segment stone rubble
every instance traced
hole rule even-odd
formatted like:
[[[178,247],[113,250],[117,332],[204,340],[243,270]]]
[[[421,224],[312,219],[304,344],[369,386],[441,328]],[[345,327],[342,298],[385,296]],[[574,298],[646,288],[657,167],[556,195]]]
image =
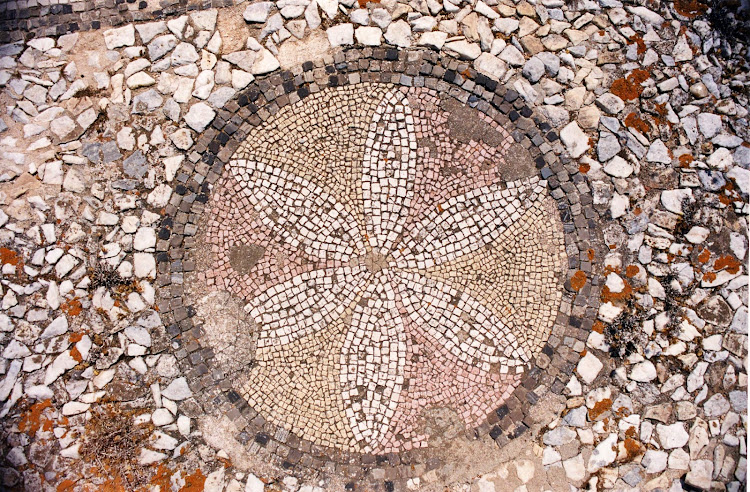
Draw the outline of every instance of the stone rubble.
[[[326,65],[340,62],[335,48],[348,45],[412,47],[443,51],[490,79],[510,85],[559,135],[556,151],[588,177],[574,186],[591,189],[604,243],[611,248],[604,258],[588,258],[590,270],[566,287],[599,292],[603,305],[591,317],[589,341],[571,349],[582,354],[554,418],[533,429],[538,438],[525,458],[512,457],[496,471],[455,486],[455,490],[529,490],[558,476],[574,490],[742,490],[746,483],[747,417],[748,192],[750,188],[750,144],[747,63],[738,53],[747,47],[728,45],[704,18],[691,19],[670,3],[655,8],[612,0],[517,2],[503,0],[358,3],[333,0],[249,3],[239,15],[247,42],[229,44],[216,10],[198,11],[172,19],[132,24],[96,32],[97,45],[79,48],[87,32],[0,46],[0,82],[7,112],[0,122],[0,233],[2,268],[0,287],[0,399],[5,462],[0,469],[1,486],[36,490],[82,479],[101,485],[105,479],[80,466],[80,449],[96,408],[106,403],[142,410],[137,418],[152,424],[151,438],[139,445],[138,462],[150,470],[174,462],[168,473],[179,488],[200,468],[206,490],[299,490],[326,490],[326,479],[285,480],[281,472],[260,477],[227,465],[222,451],[205,442],[192,392],[168,348],[171,338],[156,312],[157,256],[165,247],[159,216],[181,190],[185,167],[202,165],[195,149],[200,136],[254,77],[278,70],[285,46],[325,29]],[[410,487],[434,484],[438,477],[427,472]],[[607,283],[592,284],[596,267]]]

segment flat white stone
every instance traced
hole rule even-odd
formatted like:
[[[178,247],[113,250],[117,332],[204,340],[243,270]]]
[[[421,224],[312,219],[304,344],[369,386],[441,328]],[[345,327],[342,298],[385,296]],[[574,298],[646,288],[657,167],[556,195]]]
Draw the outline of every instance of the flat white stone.
[[[571,157],[576,158],[581,156],[590,148],[588,135],[582,131],[577,122],[573,121],[564,127],[560,134],[561,139]]]
[[[107,49],[112,50],[120,47],[129,46],[133,46],[135,42],[135,30],[134,25],[129,24],[120,28],[111,29],[104,32],[104,39]]]
[[[180,401],[188,398],[193,395],[184,376],[180,377],[171,382],[166,388],[162,390],[162,396],[170,399],[171,400]]]
[[[184,115],[184,119],[188,126],[197,132],[202,132],[213,120],[216,114],[216,112],[207,104],[200,102],[190,107],[189,111]]]
[[[382,32],[380,28],[376,27],[372,27],[360,26],[355,31],[355,35],[358,43],[367,46],[378,46],[381,44]]]
[[[594,381],[603,367],[603,365],[596,356],[589,352],[578,362],[577,371],[579,375],[585,383],[590,384]]]
[[[658,424],[656,427],[656,431],[659,438],[659,441],[664,449],[670,449],[681,448],[688,442],[689,436],[688,432],[686,431],[683,423],[679,422],[670,425]]]

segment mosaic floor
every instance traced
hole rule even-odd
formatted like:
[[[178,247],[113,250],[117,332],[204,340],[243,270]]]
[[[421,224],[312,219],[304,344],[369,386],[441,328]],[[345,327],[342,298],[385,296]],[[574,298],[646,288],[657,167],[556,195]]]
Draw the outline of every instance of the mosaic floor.
[[[252,130],[232,157],[214,189],[199,233],[206,252],[191,283],[230,293],[243,303],[254,348],[237,372],[235,388],[263,418],[315,444],[351,452],[381,454],[426,447],[430,438],[423,430],[424,412],[434,407],[454,410],[468,429],[480,425],[507,400],[548,338],[560,305],[565,264],[564,235],[555,202],[548,194],[545,180],[527,174],[514,158],[517,149],[510,133],[487,116],[436,90],[374,83],[327,88],[280,110]],[[210,315],[203,328],[213,331]]]
[[[747,490],[748,218],[750,211],[750,92],[747,2],[712,1],[348,0],[0,0],[0,288],[0,491],[367,492],[725,491]]]

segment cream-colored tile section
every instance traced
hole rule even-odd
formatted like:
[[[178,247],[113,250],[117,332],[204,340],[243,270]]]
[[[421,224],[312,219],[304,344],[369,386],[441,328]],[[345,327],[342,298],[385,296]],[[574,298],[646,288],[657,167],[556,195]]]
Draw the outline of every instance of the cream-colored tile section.
[[[530,358],[537,353],[548,338],[562,295],[562,273],[565,267],[564,235],[554,200],[547,196],[536,203],[518,220],[505,230],[498,239],[488,246],[444,264],[428,269],[426,276],[444,281],[457,289],[464,289],[481,301],[501,319],[512,327],[514,333]]]
[[[310,96],[296,103],[286,106],[250,132],[246,140],[235,153],[234,157],[262,162],[309,180],[337,199],[358,221],[364,232],[364,219],[362,207],[362,166],[368,130],[377,106],[392,86],[384,84],[357,84],[351,86],[332,88]]]
[[[338,379],[340,372],[340,354],[350,327],[354,304],[340,317],[325,328],[280,347],[268,347],[257,350],[253,366],[249,369],[242,393],[250,405],[266,419],[292,432],[296,435],[317,444],[355,452],[360,451],[345,415],[345,408]]]

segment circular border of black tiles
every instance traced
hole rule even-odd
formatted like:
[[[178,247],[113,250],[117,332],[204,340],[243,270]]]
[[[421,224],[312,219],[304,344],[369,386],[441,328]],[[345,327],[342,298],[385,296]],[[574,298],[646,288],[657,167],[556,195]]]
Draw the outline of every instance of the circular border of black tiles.
[[[195,235],[213,184],[221,176],[222,169],[250,131],[284,106],[328,87],[367,82],[391,83],[404,86],[423,86],[437,90],[481,111],[503,126],[513,125],[512,137],[529,151],[542,178],[547,180],[549,193],[556,200],[564,231],[568,265],[562,300],[549,339],[508,401],[488,416],[487,422],[467,433],[469,439],[488,435],[501,447],[531,428],[530,411],[547,390],[561,395],[581,356],[574,346],[585,343],[598,312],[601,280],[592,267],[591,249],[598,258],[605,249],[597,232],[597,217],[587,179],[570,159],[563,156],[557,133],[525,104],[517,92],[473,70],[469,64],[431,50],[401,50],[393,48],[353,48],[337,52],[326,61],[307,62],[289,71],[278,71],[257,79],[219,111],[210,126],[202,133],[180,170],[158,234],[157,261],[158,310],[170,336],[179,365],[204,408],[211,406],[233,420],[238,432],[236,437],[254,453],[264,455],[269,462],[292,473],[315,472],[337,475],[349,480],[392,489],[395,483],[419,476],[444,464],[428,448],[381,455],[354,454],[316,445],[266,421],[239,395],[217,367],[212,366],[213,350],[200,344],[203,328],[192,321],[196,311],[184,297],[183,276],[196,268],[188,253],[195,243]],[[572,290],[569,279],[581,269],[589,279],[580,291]]]

